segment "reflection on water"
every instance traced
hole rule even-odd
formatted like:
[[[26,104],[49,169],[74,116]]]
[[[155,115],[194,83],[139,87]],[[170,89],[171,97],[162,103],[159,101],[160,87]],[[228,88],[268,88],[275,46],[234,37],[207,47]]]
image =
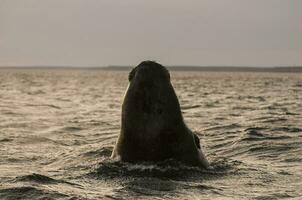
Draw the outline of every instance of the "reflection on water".
[[[204,151],[211,163],[212,169],[206,170],[185,166],[171,159],[161,163],[142,163],[137,165],[109,160],[110,154],[120,129],[120,112],[123,95],[127,86],[127,72],[76,70],[0,70],[0,199],[127,199],[135,198],[154,199],[266,199],[299,198],[302,194],[302,74],[270,73],[177,72],[172,72],[172,81],[180,101],[185,120],[189,127],[198,132]]]

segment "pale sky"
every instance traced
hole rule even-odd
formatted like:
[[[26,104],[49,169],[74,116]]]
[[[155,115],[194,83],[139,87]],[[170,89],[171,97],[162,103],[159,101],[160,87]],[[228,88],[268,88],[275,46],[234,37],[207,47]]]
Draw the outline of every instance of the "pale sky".
[[[148,59],[157,61],[165,65],[200,65],[204,66],[213,65],[260,66],[289,65],[302,65],[302,0],[143,0],[0,0],[0,66],[41,65],[94,66],[119,65],[137,65],[140,61]]]

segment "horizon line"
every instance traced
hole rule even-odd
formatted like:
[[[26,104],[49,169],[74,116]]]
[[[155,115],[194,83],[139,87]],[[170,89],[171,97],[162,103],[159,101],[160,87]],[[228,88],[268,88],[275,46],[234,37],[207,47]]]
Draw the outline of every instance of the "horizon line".
[[[124,68],[132,67],[136,67],[133,65],[0,65],[0,68],[119,68],[126,67]],[[193,65],[178,64],[174,65],[163,65],[166,67],[188,68],[192,67],[195,68],[211,68],[209,67],[218,68],[222,67],[229,68],[291,68],[302,67],[302,65],[268,65],[270,66],[262,65]]]
[[[302,73],[302,66],[272,66],[268,67],[252,66],[196,66],[170,65],[166,67],[171,71],[198,71],[203,72],[201,71],[208,72],[261,72],[292,73]],[[117,65],[103,66],[105,67],[99,66],[56,66],[39,66],[34,66],[0,66],[0,70],[91,70],[114,71],[129,71],[136,66]]]

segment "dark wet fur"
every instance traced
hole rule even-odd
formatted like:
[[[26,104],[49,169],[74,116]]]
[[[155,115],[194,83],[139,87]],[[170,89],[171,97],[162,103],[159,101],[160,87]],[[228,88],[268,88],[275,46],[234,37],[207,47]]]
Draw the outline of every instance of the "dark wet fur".
[[[152,161],[161,161],[172,158],[179,160],[188,164],[203,167],[209,167],[203,163],[198,150],[200,147],[199,138],[188,129],[184,122],[177,97],[170,82],[170,75],[167,69],[158,63],[151,61],[144,61],[132,70],[129,75],[129,86],[122,107],[122,123],[120,136],[113,153],[113,157],[119,156],[124,161],[129,162]]]

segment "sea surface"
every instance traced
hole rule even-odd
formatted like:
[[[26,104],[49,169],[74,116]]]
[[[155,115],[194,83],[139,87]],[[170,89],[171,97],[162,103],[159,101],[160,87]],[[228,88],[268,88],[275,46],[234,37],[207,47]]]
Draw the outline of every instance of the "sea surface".
[[[43,69],[0,69],[0,199],[67,199],[71,200],[82,199],[209,199],[250,199],[263,200],[286,199],[302,199],[302,73],[264,73],[190,72],[171,72],[172,83],[178,96],[186,124],[193,130],[198,132],[203,150],[213,167],[207,170],[186,166],[174,160],[169,160],[159,163],[150,163],[132,164],[111,160],[110,155],[120,130],[121,106],[128,81],[128,72],[122,71]]]

